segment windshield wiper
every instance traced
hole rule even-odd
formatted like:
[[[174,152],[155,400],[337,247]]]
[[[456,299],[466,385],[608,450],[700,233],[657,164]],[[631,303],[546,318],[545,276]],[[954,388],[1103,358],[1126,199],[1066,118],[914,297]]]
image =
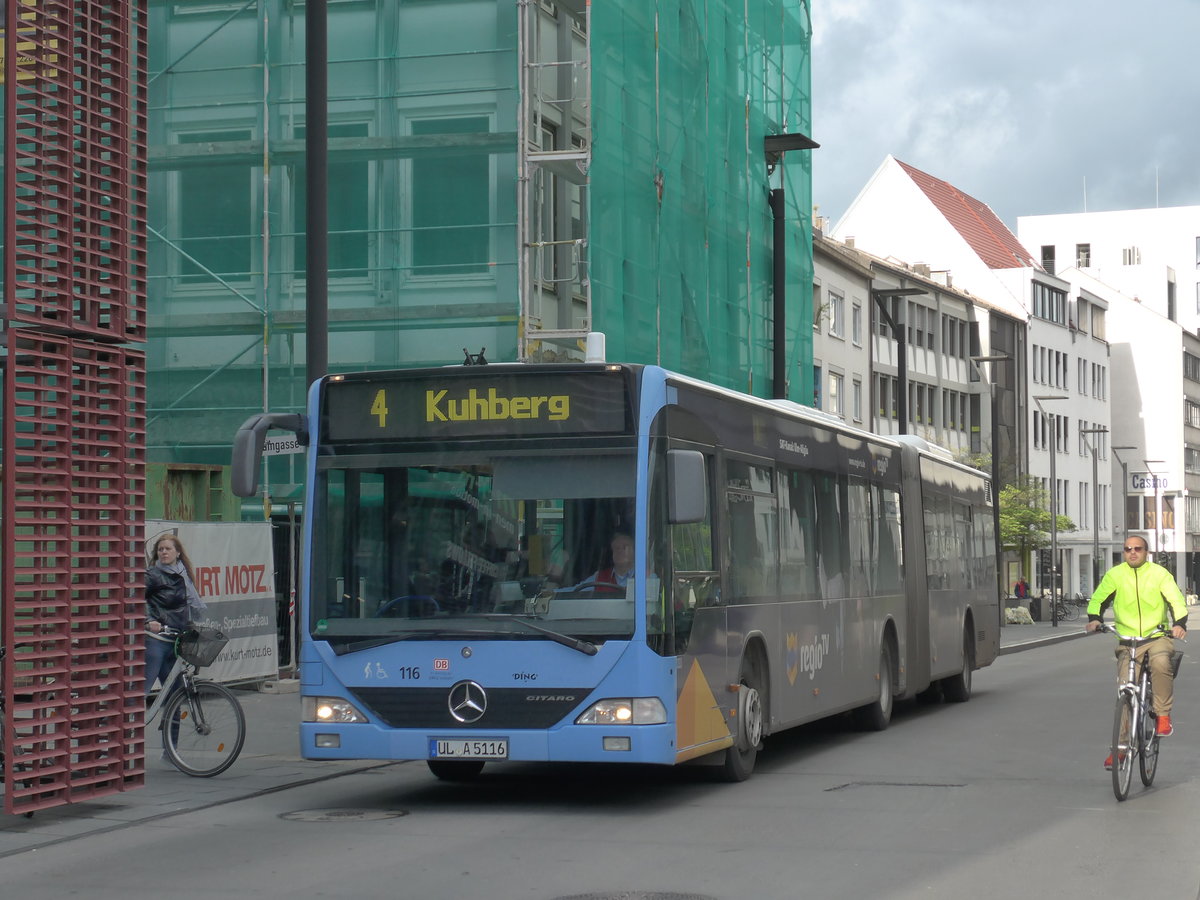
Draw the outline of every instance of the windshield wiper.
[[[478,614],[480,618],[495,621],[514,621],[546,636],[556,642],[590,656],[598,654],[598,647],[590,642],[551,630],[525,618],[510,614],[484,613]]]
[[[321,639],[329,642],[335,654],[340,655],[371,649],[392,643],[418,639],[431,639],[435,640],[478,635],[480,632],[468,632],[444,629],[435,631],[410,631],[383,636],[357,639],[352,636],[327,636]]]

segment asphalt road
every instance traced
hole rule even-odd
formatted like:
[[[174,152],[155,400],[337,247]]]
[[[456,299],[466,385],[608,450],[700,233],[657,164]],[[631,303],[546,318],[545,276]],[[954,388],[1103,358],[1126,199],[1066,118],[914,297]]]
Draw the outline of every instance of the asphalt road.
[[[1164,745],[1157,784],[1118,804],[1101,765],[1109,738],[1113,700],[1111,641],[1098,636],[1004,656],[976,677],[974,699],[966,705],[902,706],[888,732],[858,734],[840,719],[771,738],[752,780],[738,786],[715,783],[700,769],[585,768],[515,764],[493,768],[472,785],[437,783],[420,763],[389,765],[115,829],[13,855],[0,860],[0,881],[7,897],[234,897],[239,896],[441,898],[750,898],[1110,898],[1148,889],[1156,900],[1195,900],[1200,890],[1200,861],[1193,852],[1200,790],[1195,780],[1200,744],[1190,723],[1200,723],[1200,687],[1195,660],[1186,659],[1180,675],[1176,734]]]

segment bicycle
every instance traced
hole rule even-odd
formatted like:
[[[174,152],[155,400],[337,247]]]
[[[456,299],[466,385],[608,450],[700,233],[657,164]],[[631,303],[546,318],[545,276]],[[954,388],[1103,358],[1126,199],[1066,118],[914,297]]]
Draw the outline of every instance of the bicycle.
[[[1079,616],[1080,608],[1074,605],[1069,601],[1061,597],[1053,598],[1053,600],[1051,595],[1044,592],[1041,599],[1044,604],[1051,604],[1049,615],[1054,615],[1058,621],[1073,621]]]
[[[1118,694],[1114,716],[1111,750],[1111,770],[1113,791],[1118,801],[1126,800],[1131,785],[1134,761],[1138,763],[1141,780],[1145,787],[1151,787],[1157,771],[1160,739],[1156,732],[1157,718],[1153,711],[1153,703],[1150,668],[1145,654],[1138,662],[1136,652],[1139,647],[1158,639],[1161,634],[1144,637],[1128,637],[1120,634],[1112,624],[1100,623],[1100,631],[1117,635],[1120,644],[1129,650],[1128,674],[1118,686]],[[1176,650],[1172,655],[1172,663],[1175,675],[1183,654]],[[1135,724],[1131,737],[1129,723]]]
[[[186,631],[164,628],[160,633],[146,632],[149,638],[175,642],[176,659],[166,681],[146,715],[148,727],[161,712],[161,729],[165,756],[180,771],[195,777],[212,777],[225,771],[235,762],[243,747],[245,738],[245,717],[241,706],[235,695],[221,684],[196,678],[199,669],[212,663],[228,640],[220,631],[192,627]]]

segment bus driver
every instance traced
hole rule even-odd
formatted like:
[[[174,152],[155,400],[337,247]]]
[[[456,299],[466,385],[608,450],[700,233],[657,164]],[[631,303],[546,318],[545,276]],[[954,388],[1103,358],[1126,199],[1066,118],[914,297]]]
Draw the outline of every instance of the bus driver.
[[[611,565],[592,574],[581,586],[601,592],[616,593],[624,593],[629,579],[633,576],[634,564],[634,547],[633,538],[628,532],[617,530],[610,541]]]

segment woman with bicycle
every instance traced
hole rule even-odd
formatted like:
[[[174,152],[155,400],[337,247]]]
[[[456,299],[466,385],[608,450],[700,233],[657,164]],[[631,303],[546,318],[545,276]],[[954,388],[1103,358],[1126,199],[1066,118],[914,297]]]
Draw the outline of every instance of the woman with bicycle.
[[[1154,711],[1157,717],[1156,735],[1164,738],[1174,733],[1170,716],[1173,702],[1173,679],[1171,658],[1174,647],[1173,640],[1186,637],[1187,609],[1183,594],[1168,570],[1148,560],[1148,544],[1142,536],[1130,535],[1123,541],[1125,561],[1107,571],[1087,606],[1088,620],[1086,631],[1099,631],[1105,609],[1111,604],[1118,633],[1128,637],[1160,637],[1139,647],[1136,658],[1143,662],[1148,660],[1151,673]],[[1128,650],[1120,645],[1116,652],[1118,663],[1118,680],[1123,679],[1128,665]],[[1111,753],[1104,765],[1112,767]]]
[[[145,578],[146,606],[145,691],[149,695],[157,679],[165,683],[175,661],[174,638],[166,639],[157,636],[166,628],[182,632],[207,609],[194,586],[192,565],[179,538],[171,533],[164,533],[156,539],[148,555]]]

